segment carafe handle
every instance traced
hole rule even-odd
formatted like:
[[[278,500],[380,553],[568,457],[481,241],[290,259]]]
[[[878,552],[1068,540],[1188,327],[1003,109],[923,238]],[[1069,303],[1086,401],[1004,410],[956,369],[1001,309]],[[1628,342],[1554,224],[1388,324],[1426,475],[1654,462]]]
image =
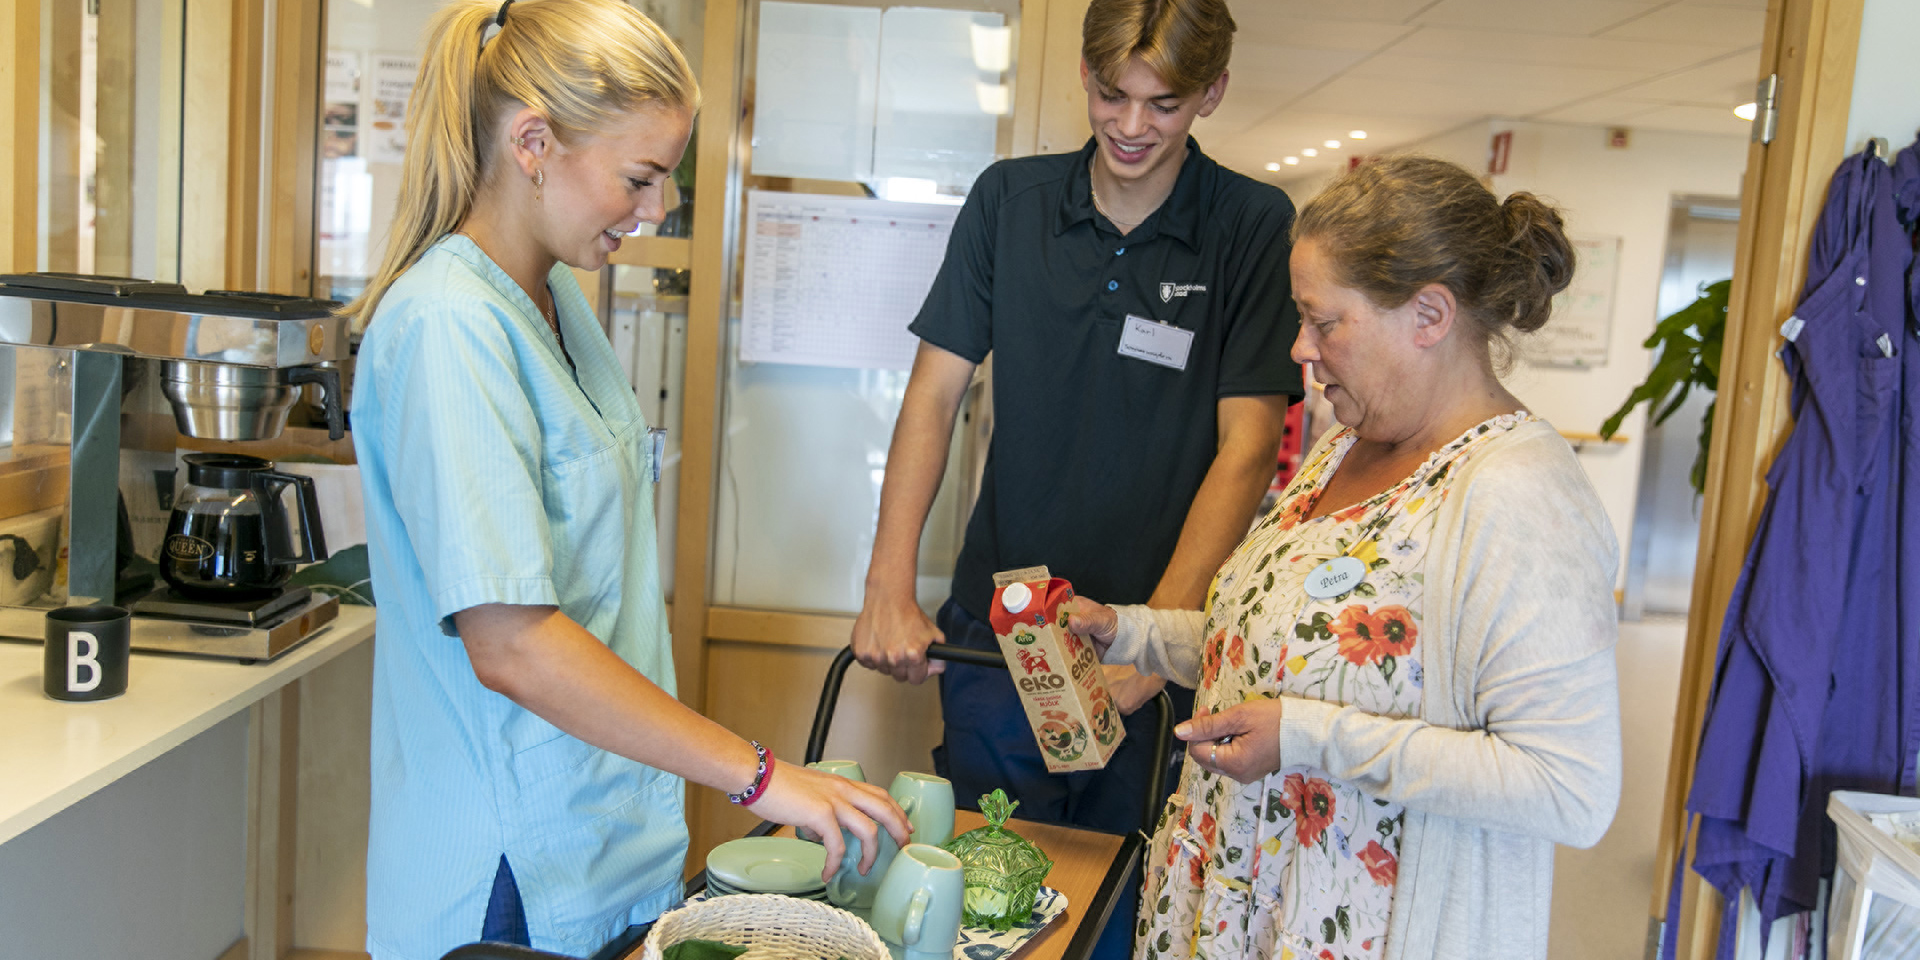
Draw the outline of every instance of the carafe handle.
[[[280,521],[278,530],[270,529],[268,533],[269,562],[274,564],[311,563],[325,560],[329,554],[319,522],[319,510],[314,480],[309,476],[271,471],[263,471],[258,475],[260,484],[266,488],[266,505],[274,520]],[[299,493],[299,512],[302,552],[298,555],[284,557],[271,555],[278,552],[272,545],[285,527],[280,495],[287,485],[297,486]]]
[[[341,398],[342,386],[339,369],[333,368],[307,367],[295,367],[288,371],[288,383],[297,385],[311,383],[319,384],[323,393],[323,403],[330,441],[343,438],[346,428],[346,417]]]

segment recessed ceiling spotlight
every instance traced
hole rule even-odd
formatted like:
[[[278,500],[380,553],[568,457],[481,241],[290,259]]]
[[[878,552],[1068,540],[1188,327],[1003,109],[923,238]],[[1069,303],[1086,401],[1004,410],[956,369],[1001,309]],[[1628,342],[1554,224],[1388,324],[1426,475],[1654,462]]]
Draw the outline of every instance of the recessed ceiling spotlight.
[[[1300,152],[1302,156],[1309,157],[1316,157],[1319,151],[1315,148],[1305,148]]]
[[[1298,165],[1301,159],[1297,156],[1288,156],[1282,161],[1287,165]]]
[[[1349,139],[1356,140],[1363,140],[1367,138],[1367,131],[1356,129],[1349,131],[1348,135]]]
[[[1750,122],[1757,116],[1757,103],[1753,102],[1749,102],[1732,108],[1734,113],[1741,120]]]
[[[1282,169],[1282,165],[1277,162],[1270,162],[1265,165],[1265,169],[1270,172],[1277,172]]]
[[[1329,149],[1339,149],[1341,146],[1341,141],[1334,139],[1328,139],[1322,145]]]

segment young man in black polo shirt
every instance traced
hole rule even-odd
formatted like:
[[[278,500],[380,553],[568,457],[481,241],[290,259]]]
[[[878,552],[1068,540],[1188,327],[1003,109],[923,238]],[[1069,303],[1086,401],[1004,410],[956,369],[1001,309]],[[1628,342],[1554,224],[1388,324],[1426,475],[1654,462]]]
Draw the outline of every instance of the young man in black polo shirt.
[[[1287,276],[1292,205],[1281,191],[1219,167],[1187,136],[1193,121],[1214,111],[1225,92],[1233,23],[1223,0],[1092,0],[1084,23],[1082,72],[1093,135],[1082,151],[997,162],[978,178],[956,222],[945,261],[912,329],[922,339],[890,448],[865,601],[851,640],[862,664],[916,684],[945,665],[924,658],[930,641],[998,650],[987,619],[994,572],[1044,563],[1086,597],[1198,610],[1219,565],[1243,536],[1272,477],[1287,404],[1301,393],[1300,373],[1287,354],[1298,327]],[[946,737],[935,758],[963,804],[998,786],[1022,802],[1021,816],[1126,832],[1141,826],[1144,783],[1151,764],[1151,712],[1129,716],[1125,747],[1104,771],[1048,776],[1007,672],[955,666],[941,677]],[[977,364],[993,353],[994,427],[983,482],[958,561],[949,602],[931,622],[914,600],[919,538],[943,473],[957,410]],[[1116,701],[1129,714],[1156,695],[1164,681],[1109,667]],[[1134,906],[1128,896],[1117,909],[1099,953],[1124,956]],[[1175,689],[1182,714],[1191,709],[1191,692]]]

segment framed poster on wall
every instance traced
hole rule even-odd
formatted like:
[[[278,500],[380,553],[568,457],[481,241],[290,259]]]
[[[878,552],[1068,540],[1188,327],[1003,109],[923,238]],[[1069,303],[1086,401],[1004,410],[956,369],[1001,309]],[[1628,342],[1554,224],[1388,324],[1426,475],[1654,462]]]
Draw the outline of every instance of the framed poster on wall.
[[[1607,363],[1621,243],[1620,237],[1572,237],[1577,266],[1569,287],[1554,298],[1551,320],[1540,330],[1519,340],[1519,353],[1529,363],[1537,366],[1583,368],[1601,367]]]

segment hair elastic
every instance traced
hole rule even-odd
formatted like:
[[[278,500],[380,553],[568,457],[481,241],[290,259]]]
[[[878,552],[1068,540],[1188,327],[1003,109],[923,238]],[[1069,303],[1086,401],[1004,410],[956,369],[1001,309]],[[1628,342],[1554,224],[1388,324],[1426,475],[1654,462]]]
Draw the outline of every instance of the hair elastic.
[[[504,0],[495,16],[483,26],[480,47],[483,51],[487,43],[495,37],[505,25],[508,15],[508,9],[515,0]]]
[[[508,10],[511,5],[516,0],[505,0],[501,5],[494,21],[495,25],[503,28],[507,20]]]

